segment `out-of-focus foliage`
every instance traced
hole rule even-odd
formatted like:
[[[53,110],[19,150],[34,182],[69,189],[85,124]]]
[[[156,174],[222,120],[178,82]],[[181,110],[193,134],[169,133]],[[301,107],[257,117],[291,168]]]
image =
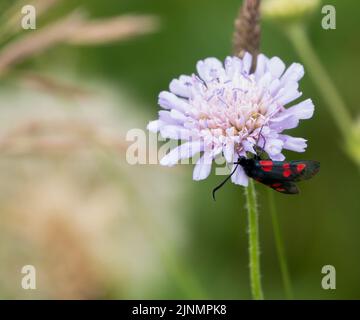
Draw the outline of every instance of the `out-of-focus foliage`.
[[[155,117],[157,95],[176,75],[193,73],[196,61],[204,57],[215,56],[221,59],[230,53],[233,24],[241,1],[191,0],[147,0],[69,1],[63,0],[40,16],[37,31],[22,31],[0,44],[3,51],[22,37],[44,31],[43,27],[60,20],[80,5],[90,13],[85,18],[100,20],[120,15],[147,14],[159,18],[161,27],[158,32],[120,42],[108,42],[99,46],[75,46],[67,41],[62,41],[15,63],[2,74],[0,96],[0,190],[0,246],[0,296],[8,298],[173,298],[200,297],[192,288],[194,278],[209,298],[249,298],[246,216],[242,188],[230,184],[220,191],[216,204],[211,200],[211,190],[222,178],[214,176],[203,182],[191,182],[191,168],[185,166],[169,170],[155,166],[130,166],[125,161],[125,132],[132,127],[145,128],[147,121]],[[309,146],[304,158],[320,160],[322,166],[319,175],[311,181],[300,185],[301,193],[297,198],[275,194],[296,298],[360,298],[359,214],[360,210],[358,169],[347,157],[345,148],[322,100],[305,74],[302,86],[303,96],[312,98],[317,106],[314,118],[298,127],[299,136],[307,137]],[[359,113],[357,72],[360,68],[358,33],[360,22],[356,14],[360,7],[358,0],[326,2],[337,7],[337,29],[329,32],[322,29],[320,7],[309,23],[309,33],[316,49],[355,117]],[[264,188],[259,185],[261,258],[265,298],[283,298],[283,294],[268,208]],[[271,24],[264,22],[262,32],[262,52],[270,56],[277,55],[289,63],[299,60],[284,36]],[[38,289],[32,292],[21,289],[21,266],[32,263],[38,270]],[[321,267],[327,264],[335,265],[337,272],[337,289],[332,291],[321,290]],[[7,17],[2,17],[1,24],[8,22]],[[290,152],[286,155],[291,159],[295,156]]]
[[[303,19],[307,16],[312,13],[317,9],[319,9],[320,3],[321,5],[321,0],[293,0],[289,1],[283,0],[264,0],[262,6],[262,13],[264,18],[268,18],[276,20],[292,20]]]
[[[97,82],[86,86],[86,80],[76,80],[90,91],[77,99],[67,98],[33,89],[26,81],[15,90],[8,88],[0,91],[2,110],[1,124],[0,193],[2,218],[0,224],[1,243],[0,286],[2,298],[102,298],[106,297],[129,298],[145,294],[152,286],[161,284],[168,271],[162,264],[162,253],[154,236],[154,226],[160,225],[158,232],[163,229],[162,237],[175,251],[183,229],[176,213],[181,211],[176,202],[181,194],[181,181],[175,186],[161,168],[131,167],[124,161],[127,144],[125,137],[127,131],[145,117],[141,114],[141,105],[123,95],[118,87],[117,93],[107,85]],[[21,288],[19,280],[21,267],[26,264],[35,265],[38,275],[37,290],[26,291]],[[133,108],[131,112],[126,110],[129,106]]]

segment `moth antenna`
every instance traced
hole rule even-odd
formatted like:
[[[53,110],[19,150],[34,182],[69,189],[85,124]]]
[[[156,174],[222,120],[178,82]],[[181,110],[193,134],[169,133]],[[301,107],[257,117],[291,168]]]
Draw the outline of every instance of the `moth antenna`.
[[[262,137],[264,141],[262,148],[262,150],[264,150],[266,143],[266,141],[265,137],[261,134]]]
[[[263,125],[260,130],[256,143],[256,147],[257,146],[260,138],[260,136],[262,136],[261,132],[262,134],[262,130],[264,126],[265,125]]]
[[[231,178],[236,171],[239,165],[240,165],[238,162],[237,164],[233,170],[227,178],[218,185],[218,186],[214,188],[212,192],[212,196],[214,200],[215,201],[216,201],[215,194],[217,190],[218,190],[225,185],[227,181]]]
[[[260,130],[258,136],[255,146],[258,146],[259,140],[261,136],[264,140],[264,145],[262,149],[263,150],[264,150],[265,144],[266,143],[265,140],[264,135],[263,137],[262,132],[264,125],[263,125]],[[256,156],[259,157],[260,157],[258,154],[257,150],[255,150],[256,152]]]

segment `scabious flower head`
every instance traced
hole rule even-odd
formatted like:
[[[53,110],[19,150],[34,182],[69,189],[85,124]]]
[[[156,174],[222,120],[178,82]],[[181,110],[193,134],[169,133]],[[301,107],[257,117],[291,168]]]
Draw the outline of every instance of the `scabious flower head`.
[[[302,138],[294,138],[281,132],[297,127],[299,120],[312,118],[314,106],[310,99],[301,102],[289,108],[284,106],[302,96],[298,89],[298,82],[304,75],[303,65],[294,62],[286,71],[285,65],[279,57],[268,58],[261,53],[257,59],[257,66],[255,72],[251,73],[252,57],[247,52],[242,59],[235,57],[227,57],[224,64],[215,58],[208,58],[197,63],[197,75],[188,76],[184,75],[170,83],[170,92],[166,91],[159,93],[159,104],[164,110],[159,111],[159,119],[148,123],[148,129],[153,132],[160,132],[161,137],[186,141],[163,157],[160,163],[166,166],[173,166],[181,159],[190,158],[201,152],[201,156],[196,163],[193,174],[193,180],[201,180],[207,178],[210,173],[213,160],[217,157],[223,155],[227,163],[232,166],[239,156],[245,156],[249,153],[256,153],[254,149],[256,143],[265,150],[272,160],[284,160],[283,149],[300,152],[304,152],[306,147],[306,140]],[[234,183],[247,186],[248,178],[242,168],[239,165],[232,179]]]

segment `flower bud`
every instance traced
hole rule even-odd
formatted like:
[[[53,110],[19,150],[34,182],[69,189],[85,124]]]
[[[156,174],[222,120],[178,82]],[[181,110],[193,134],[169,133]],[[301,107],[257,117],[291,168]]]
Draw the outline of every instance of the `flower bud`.
[[[262,4],[262,15],[265,19],[269,19],[277,21],[291,21],[298,20],[302,18],[307,16],[312,13],[317,9],[321,2],[321,0],[265,0]]]

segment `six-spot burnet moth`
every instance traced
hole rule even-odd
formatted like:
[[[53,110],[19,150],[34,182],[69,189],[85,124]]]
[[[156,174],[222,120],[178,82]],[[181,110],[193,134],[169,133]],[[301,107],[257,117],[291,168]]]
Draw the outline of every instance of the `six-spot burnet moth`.
[[[214,188],[212,193],[215,201],[215,192],[222,187],[231,177],[236,171],[239,165],[242,166],[247,176],[273,189],[278,192],[286,194],[298,194],[299,192],[296,182],[309,179],[319,172],[320,164],[318,161],[308,160],[280,161],[274,161],[270,159],[261,159],[259,152],[259,148],[263,153],[264,149],[257,146],[256,149],[256,155],[252,158],[247,158],[241,155],[234,164],[237,164],[231,173],[221,184]],[[259,135],[261,135],[261,130]]]

